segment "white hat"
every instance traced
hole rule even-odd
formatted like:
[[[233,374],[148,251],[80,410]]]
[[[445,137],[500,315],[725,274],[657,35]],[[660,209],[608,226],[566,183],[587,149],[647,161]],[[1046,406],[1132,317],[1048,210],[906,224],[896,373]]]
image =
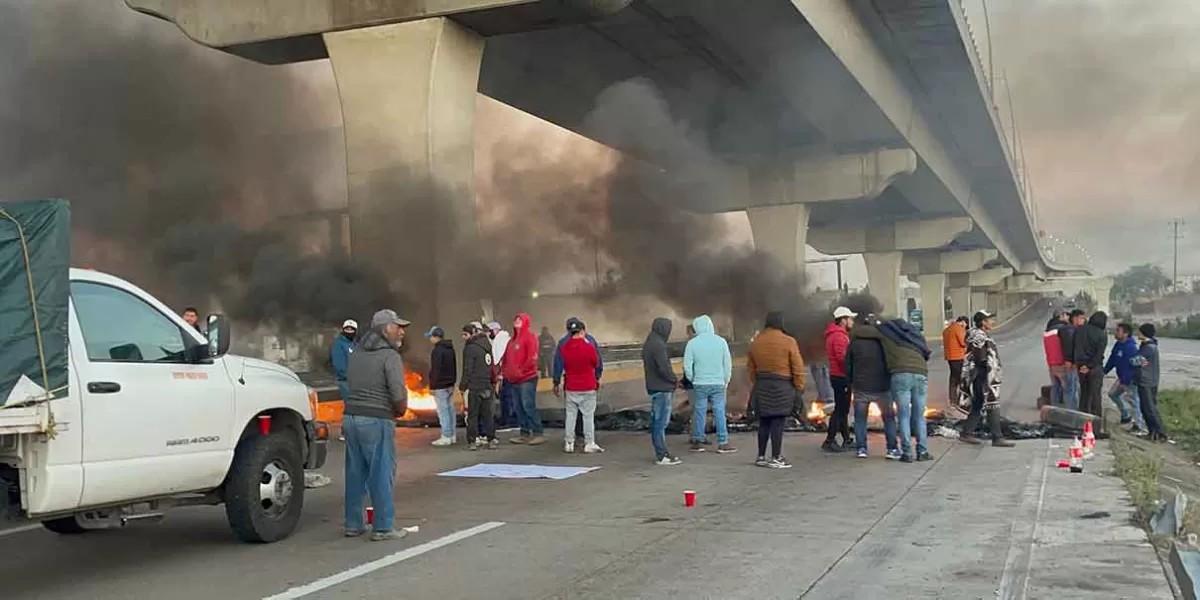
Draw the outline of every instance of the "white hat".
[[[842,306],[838,306],[833,312],[833,317],[835,320],[847,317],[853,318],[857,316],[857,313],[853,312],[849,308]]]
[[[342,325],[342,329],[351,328],[358,329],[358,323],[353,319],[346,319]]]
[[[497,321],[493,321],[488,323],[488,329],[494,331],[498,331],[503,329],[501,325]]]

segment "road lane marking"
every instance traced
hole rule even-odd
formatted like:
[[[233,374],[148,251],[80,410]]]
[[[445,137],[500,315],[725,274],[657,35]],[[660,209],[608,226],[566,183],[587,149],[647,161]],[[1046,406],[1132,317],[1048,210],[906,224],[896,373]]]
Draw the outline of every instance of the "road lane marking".
[[[1027,480],[1018,510],[1023,513],[1031,507],[1033,514],[1033,521],[1031,525],[1025,522],[1021,513],[1014,516],[1009,535],[1009,547],[996,594],[1002,600],[1017,598],[1024,600],[1028,597],[1028,591],[1039,529],[1045,502],[1045,493],[1050,465],[1053,445],[1048,439],[1046,443],[1047,448],[1040,465],[1041,471],[1041,480],[1037,488],[1036,502],[1031,498],[1033,491],[1031,481]],[[1036,460],[1031,469],[1040,468]],[[1031,501],[1035,506],[1026,507]],[[1031,476],[1037,471],[1031,471]]]
[[[393,565],[474,536],[504,526],[504,522],[489,522],[430,541],[341,572],[299,587],[295,587],[278,594],[264,598],[264,600],[292,600],[304,597]]]
[[[41,529],[44,527],[40,524],[32,524],[30,525],[21,526],[8,529],[0,530],[0,537],[30,531]]]

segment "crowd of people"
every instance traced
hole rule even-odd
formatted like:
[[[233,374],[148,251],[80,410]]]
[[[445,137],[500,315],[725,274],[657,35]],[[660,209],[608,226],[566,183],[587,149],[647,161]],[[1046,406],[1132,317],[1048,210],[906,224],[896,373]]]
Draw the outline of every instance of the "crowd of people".
[[[1107,395],[1119,411],[1121,424],[1130,425],[1130,433],[1146,436],[1153,441],[1168,441],[1158,410],[1157,401],[1160,367],[1155,326],[1149,322],[1136,328],[1130,323],[1119,323],[1115,329],[1113,347],[1106,361],[1108,315],[1099,310],[1089,316],[1083,309],[1077,309],[1057,312],[1048,322],[1043,337],[1043,345],[1050,376],[1052,404],[1102,417],[1103,382],[1106,375],[1115,371],[1116,378]]]

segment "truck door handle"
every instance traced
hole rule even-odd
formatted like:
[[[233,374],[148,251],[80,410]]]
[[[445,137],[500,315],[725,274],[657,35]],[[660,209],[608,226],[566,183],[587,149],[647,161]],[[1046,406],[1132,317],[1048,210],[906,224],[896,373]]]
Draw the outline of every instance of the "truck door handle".
[[[90,393],[97,394],[115,393],[121,391],[121,384],[114,382],[89,382],[87,385],[87,389]]]

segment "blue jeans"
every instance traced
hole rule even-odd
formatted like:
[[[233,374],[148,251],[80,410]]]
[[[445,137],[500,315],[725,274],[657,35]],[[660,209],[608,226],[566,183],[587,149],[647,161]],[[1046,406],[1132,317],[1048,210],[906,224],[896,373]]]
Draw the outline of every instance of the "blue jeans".
[[[670,420],[673,402],[673,392],[659,392],[651,394],[651,438],[656,460],[661,459],[669,455],[666,443],[666,428]]]
[[[343,419],[343,430],[346,446],[345,452],[344,525],[347,531],[365,531],[363,499],[369,493],[374,510],[374,530],[378,532],[392,531],[394,518],[393,491],[396,466],[395,420],[346,414]]]
[[[523,436],[541,436],[544,432],[540,414],[536,406],[537,378],[525,382],[511,385],[513,399],[516,406],[518,425]]]
[[[1050,378],[1051,382],[1050,393],[1050,398],[1052,406],[1061,406],[1065,405],[1065,392],[1067,384],[1067,378],[1065,366],[1060,365],[1049,367]]]
[[[506,427],[521,426],[518,414],[513,386],[506,381],[501,383],[499,393],[500,411],[496,418],[499,424]],[[479,433],[482,434],[482,427]]]
[[[891,376],[891,387],[890,394],[898,409],[898,419],[901,450],[904,455],[912,457],[912,436],[916,437],[916,453],[928,453],[925,412],[928,394],[928,379],[926,375],[911,373],[896,373]]]
[[[855,436],[857,449],[861,451],[867,451],[868,405],[873,402],[879,406],[882,414],[887,450],[892,451],[898,448],[894,405],[891,401],[888,393],[868,393],[855,391],[854,396]]]
[[[441,433],[441,437],[455,439],[455,434],[456,416],[454,402],[454,388],[441,389],[431,390],[435,400]]]
[[[1132,417],[1134,424],[1140,428],[1144,428],[1143,417],[1139,402],[1138,390],[1136,386],[1129,384],[1122,384],[1118,381],[1109,391],[1109,397],[1120,411],[1122,421]],[[1128,396],[1128,404],[1121,399]]]
[[[1066,407],[1071,410],[1078,410],[1079,404],[1079,374],[1077,368],[1067,368],[1065,375],[1064,395]]]
[[[825,403],[833,402],[835,399],[833,388],[831,383],[829,365],[825,363],[818,363],[814,364],[809,364],[808,368],[817,392],[817,399]]]
[[[728,444],[728,436],[726,406],[726,387],[722,385],[695,385],[692,396],[693,402],[693,441],[705,441],[706,408],[711,404],[718,445]]]

